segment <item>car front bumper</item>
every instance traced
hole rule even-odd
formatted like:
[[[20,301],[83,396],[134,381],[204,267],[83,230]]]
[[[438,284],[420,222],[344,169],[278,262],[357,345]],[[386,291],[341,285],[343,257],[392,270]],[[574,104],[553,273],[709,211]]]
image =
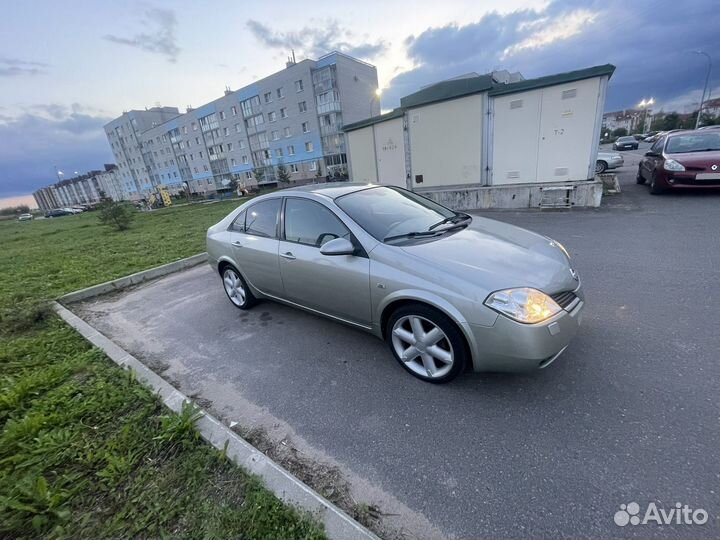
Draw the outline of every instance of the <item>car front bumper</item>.
[[[578,294],[579,302],[574,305],[570,311],[564,310],[554,317],[538,324],[522,324],[502,315],[498,316],[494,325],[490,327],[469,324],[469,329],[475,343],[473,354],[474,371],[507,372],[525,372],[547,367],[565,350],[578,331],[581,324],[585,301],[581,294]]]

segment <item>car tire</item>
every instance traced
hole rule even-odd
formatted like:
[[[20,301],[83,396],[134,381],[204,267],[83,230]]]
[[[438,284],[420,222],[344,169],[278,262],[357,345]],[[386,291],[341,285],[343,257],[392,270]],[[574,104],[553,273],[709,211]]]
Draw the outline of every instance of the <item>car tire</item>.
[[[237,269],[231,265],[227,264],[221,268],[221,278],[223,282],[223,288],[232,305],[239,309],[246,310],[254,306],[258,302],[252,293],[245,280]]]
[[[449,317],[440,311],[426,304],[414,303],[399,307],[388,318],[385,330],[386,340],[393,355],[403,368],[416,377],[424,381],[438,384],[449,382],[463,372],[470,361],[470,357],[465,339],[460,329]]]
[[[596,163],[595,172],[596,174],[600,174],[604,173],[607,169],[608,167],[606,162],[602,160],[597,160]]]
[[[645,184],[646,180],[643,177],[639,168],[636,176],[636,183],[639,185]]]
[[[650,189],[650,193],[654,195],[658,195],[663,193],[664,189],[660,188],[657,184],[656,178],[656,174],[654,171],[651,177],[650,183],[649,185]]]

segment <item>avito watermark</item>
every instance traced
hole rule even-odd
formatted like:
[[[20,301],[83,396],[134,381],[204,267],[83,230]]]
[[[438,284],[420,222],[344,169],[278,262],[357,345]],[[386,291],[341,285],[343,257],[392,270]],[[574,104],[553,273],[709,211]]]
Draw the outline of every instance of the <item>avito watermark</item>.
[[[661,525],[704,525],[708,520],[708,514],[706,510],[700,508],[694,509],[688,505],[677,502],[672,508],[668,509],[658,506],[655,502],[650,502],[642,514],[640,504],[634,502],[620,505],[620,510],[615,513],[614,520],[617,526],[654,524]]]

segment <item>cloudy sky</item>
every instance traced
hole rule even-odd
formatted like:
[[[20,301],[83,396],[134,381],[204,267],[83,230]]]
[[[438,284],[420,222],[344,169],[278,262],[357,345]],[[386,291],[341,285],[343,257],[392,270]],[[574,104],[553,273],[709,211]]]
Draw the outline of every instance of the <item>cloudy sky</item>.
[[[7,4],[0,19],[0,198],[24,194],[53,181],[55,164],[68,173],[96,168],[113,159],[101,126],[124,110],[156,105],[197,106],[220,96],[226,85],[235,89],[280,69],[292,47],[298,59],[315,58],[335,48],[375,63],[383,90],[383,110],[398,106],[400,97],[434,81],[474,71],[482,73],[498,68],[521,71],[528,78],[606,63],[618,66],[608,93],[606,111],[629,107],[652,95],[664,109],[690,110],[699,100],[707,64],[705,58],[691,51],[701,49],[717,56],[711,87],[720,86],[720,33],[717,28],[717,0],[433,0],[257,1],[247,0],[196,2],[73,0],[29,0]]]

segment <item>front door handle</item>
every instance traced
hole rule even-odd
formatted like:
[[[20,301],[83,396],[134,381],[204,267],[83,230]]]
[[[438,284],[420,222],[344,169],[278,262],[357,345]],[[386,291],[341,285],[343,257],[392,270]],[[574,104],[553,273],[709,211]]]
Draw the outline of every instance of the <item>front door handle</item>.
[[[242,247],[242,243],[238,241],[233,241],[231,244],[236,247]]]
[[[294,260],[297,258],[290,252],[280,253],[281,258],[282,257],[290,260]]]

